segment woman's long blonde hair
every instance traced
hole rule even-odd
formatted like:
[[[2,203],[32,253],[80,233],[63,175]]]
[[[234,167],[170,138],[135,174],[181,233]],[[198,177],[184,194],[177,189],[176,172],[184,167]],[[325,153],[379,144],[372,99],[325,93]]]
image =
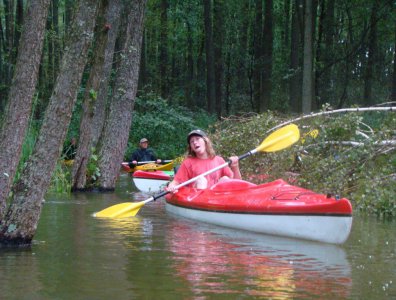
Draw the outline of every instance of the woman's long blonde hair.
[[[209,158],[213,158],[217,155],[216,154],[211,141],[208,137],[201,137],[204,139],[206,146],[206,151],[208,155]],[[190,145],[190,143],[188,143],[187,152],[187,157],[197,157],[195,152],[192,149]]]

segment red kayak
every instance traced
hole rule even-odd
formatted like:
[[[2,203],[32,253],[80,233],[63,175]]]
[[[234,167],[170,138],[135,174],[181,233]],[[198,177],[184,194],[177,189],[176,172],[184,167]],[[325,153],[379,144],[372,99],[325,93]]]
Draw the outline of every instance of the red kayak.
[[[258,185],[242,180],[231,180],[218,183],[210,188],[205,190],[183,187],[175,194],[167,194],[166,199],[167,203],[166,207],[168,211],[177,215],[213,224],[268,234],[339,244],[344,243],[350,234],[352,223],[352,206],[348,199],[340,199],[327,195],[321,194],[299,187],[291,185],[280,179],[275,181]]]

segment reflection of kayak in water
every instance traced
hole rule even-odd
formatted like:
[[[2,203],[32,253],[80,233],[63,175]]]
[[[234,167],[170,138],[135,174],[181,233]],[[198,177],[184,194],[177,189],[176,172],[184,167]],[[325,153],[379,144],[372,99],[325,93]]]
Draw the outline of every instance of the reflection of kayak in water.
[[[176,194],[168,194],[166,198],[166,207],[168,211],[174,214],[212,224],[255,232],[280,236],[297,238],[336,244],[341,244],[347,239],[350,233],[352,224],[352,206],[346,198],[338,199],[299,187],[290,185],[284,181],[279,179],[272,182],[258,185],[242,180],[231,180],[217,183],[209,189],[201,190],[182,186]]]
[[[214,233],[228,238],[232,242],[236,240],[239,245],[243,244],[242,248],[246,248],[253,250],[277,253],[277,252],[287,256],[288,261],[306,261],[311,260],[316,262],[310,266],[314,269],[314,264],[318,268],[336,268],[340,267],[345,275],[350,275],[350,267],[345,252],[340,246],[332,244],[321,243],[310,241],[287,238],[268,235],[265,235],[220,227],[211,227],[210,231]]]
[[[195,293],[201,293],[211,291],[218,293],[232,294],[236,295],[242,287],[247,296],[262,297],[266,299],[320,298],[324,296],[329,300],[331,295],[338,299],[348,298],[352,286],[350,266],[343,249],[335,245],[270,236],[225,228],[211,226],[191,221],[179,220],[172,226],[168,226],[169,230],[167,234],[170,251],[174,254],[174,267],[180,277],[188,282]]]

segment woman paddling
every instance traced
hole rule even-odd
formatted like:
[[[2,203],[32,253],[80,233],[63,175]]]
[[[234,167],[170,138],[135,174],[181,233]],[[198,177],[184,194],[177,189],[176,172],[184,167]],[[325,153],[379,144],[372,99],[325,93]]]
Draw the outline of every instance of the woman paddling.
[[[221,157],[216,155],[211,141],[204,131],[197,129],[190,132],[187,137],[188,148],[187,149],[187,156],[183,161],[172,182],[170,182],[166,190],[171,192],[175,192],[174,187],[209,170],[210,170],[225,163],[225,160]],[[191,186],[200,189],[208,188],[220,181],[232,178],[235,179],[241,179],[241,174],[239,168],[238,157],[235,156],[230,157],[231,163],[229,167],[223,168],[204,177],[202,177],[189,185]]]

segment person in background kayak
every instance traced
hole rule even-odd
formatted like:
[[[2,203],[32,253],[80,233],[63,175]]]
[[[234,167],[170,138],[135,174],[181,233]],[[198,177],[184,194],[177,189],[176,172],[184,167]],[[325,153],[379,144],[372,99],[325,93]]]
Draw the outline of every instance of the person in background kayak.
[[[142,138],[139,143],[139,148],[137,149],[132,153],[131,160],[132,165],[135,166],[140,162],[144,162],[151,161],[158,163],[158,164],[161,163],[161,160],[157,158],[154,152],[151,148],[148,148],[148,143],[149,143],[147,138]]]
[[[212,142],[204,131],[198,129],[190,132],[187,137],[187,142],[188,144],[186,157],[183,161],[174,178],[167,187],[166,190],[172,192],[176,192],[175,187],[180,184],[205,172],[215,168],[225,163],[225,160],[221,157],[216,155],[214,148],[213,150]],[[230,156],[231,163],[229,167],[228,166],[197,180],[189,185],[189,186],[201,189],[208,188],[220,181],[232,178],[233,179],[241,179],[241,174],[239,168],[238,156]]]

